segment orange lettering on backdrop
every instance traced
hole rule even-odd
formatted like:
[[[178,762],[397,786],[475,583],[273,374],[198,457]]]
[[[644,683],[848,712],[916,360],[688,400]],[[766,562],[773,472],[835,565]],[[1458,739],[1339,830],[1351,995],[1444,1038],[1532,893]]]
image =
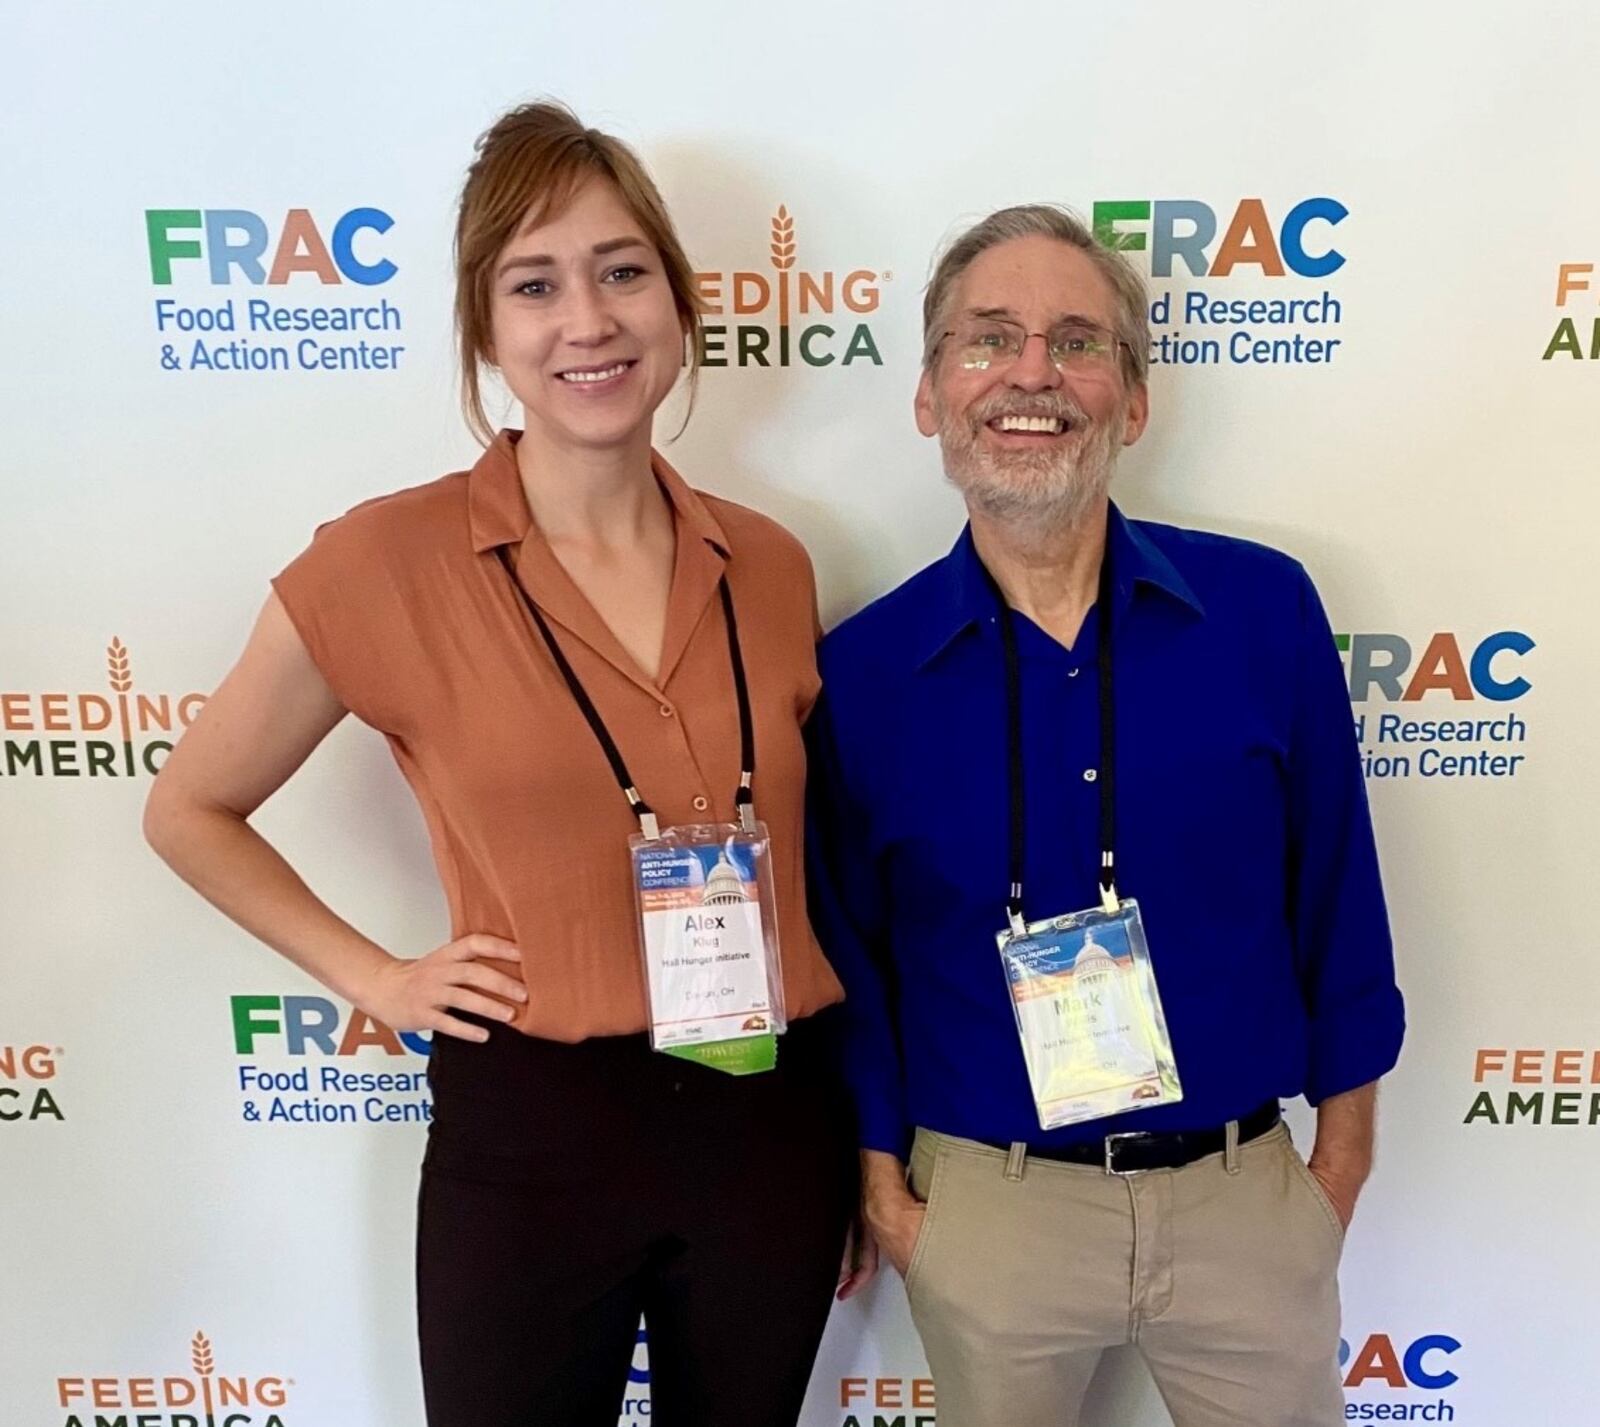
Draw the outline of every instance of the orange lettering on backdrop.
[[[1514,1084],[1538,1084],[1543,1080],[1542,1065],[1544,1054],[1543,1050],[1517,1050],[1513,1056],[1512,1073],[1511,1078]]]
[[[820,285],[815,274],[803,272],[799,273],[798,292],[798,306],[801,314],[808,314],[814,310],[830,314],[833,310],[833,290],[834,274],[830,271],[823,273]]]
[[[352,1013],[351,1019],[339,1046],[338,1054],[342,1056],[352,1054],[359,1048],[370,1045],[382,1047],[389,1055],[403,1055],[404,1050],[395,1032],[361,1011],[357,1010]]]
[[[1472,687],[1455,638],[1451,633],[1442,632],[1434,634],[1420,659],[1418,668],[1403,696],[1403,701],[1417,701],[1425,693],[1437,689],[1447,690],[1457,699],[1472,699]]]
[[[71,726],[68,705],[68,696],[64,694],[45,694],[41,698],[43,728],[47,731],[70,731]]]
[[[32,731],[34,727],[28,712],[28,695],[19,693],[0,694],[0,720],[7,731]]]
[[[83,694],[78,696],[79,729],[86,732],[101,731],[111,726],[114,714],[110,702],[101,695]]]
[[[694,286],[696,293],[705,304],[707,315],[721,315],[723,311],[722,305],[721,274],[713,272],[694,273]]]
[[[1594,271],[1594,263],[1563,263],[1558,266],[1558,277],[1556,299],[1556,306],[1565,306],[1568,292],[1577,291],[1588,291],[1589,285],[1585,277]]]
[[[771,289],[767,280],[762,274],[751,272],[734,272],[733,277],[733,313],[741,315],[749,315],[762,312],[770,301]],[[759,296],[753,297],[746,295],[753,291]]]
[[[1266,276],[1284,276],[1285,269],[1261,199],[1246,198],[1241,201],[1209,271],[1212,277],[1227,276],[1237,265],[1258,265]]]
[[[1581,1064],[1583,1052],[1576,1050],[1562,1050],[1554,1053],[1551,1080],[1559,1084],[1581,1084]]]
[[[338,284],[341,280],[326,246],[307,209],[297,208],[288,211],[268,279],[268,284],[282,284],[295,272],[309,272],[315,274],[323,284]]]
[[[1386,1334],[1376,1334],[1367,1340],[1345,1380],[1345,1387],[1358,1387],[1373,1377],[1395,1388],[1405,1388],[1407,1383],[1393,1345]]]
[[[847,309],[857,313],[869,313],[877,310],[880,296],[875,274],[869,270],[855,270],[848,274],[843,284],[843,299]]]
[[[1482,1083],[1487,1074],[1504,1069],[1507,1051],[1503,1049],[1490,1049],[1486,1048],[1477,1050],[1475,1059],[1474,1076],[1474,1083]]]

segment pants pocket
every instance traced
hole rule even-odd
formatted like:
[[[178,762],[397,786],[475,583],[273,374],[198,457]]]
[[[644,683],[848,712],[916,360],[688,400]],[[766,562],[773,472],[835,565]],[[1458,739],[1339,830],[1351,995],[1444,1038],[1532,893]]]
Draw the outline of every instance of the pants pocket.
[[[1297,1178],[1308,1192],[1333,1234],[1338,1245],[1342,1250],[1346,1230],[1330,1198],[1310,1170],[1300,1152],[1286,1136],[1285,1149]]]
[[[910,1183],[911,1191],[925,1206],[923,1219],[905,1277],[905,1289],[909,1299],[923,1275],[934,1230],[941,1183],[950,1157],[941,1145],[919,1131],[913,1150]]]

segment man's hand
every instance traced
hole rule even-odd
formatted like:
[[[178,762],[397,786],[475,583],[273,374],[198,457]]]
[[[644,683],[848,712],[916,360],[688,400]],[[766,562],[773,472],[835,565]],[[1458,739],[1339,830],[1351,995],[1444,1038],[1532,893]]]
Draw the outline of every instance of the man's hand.
[[[859,1217],[852,1222],[848,1235],[836,1291],[837,1301],[844,1301],[865,1289],[876,1275],[879,1263],[879,1255],[876,1239]]]
[[[1343,1228],[1348,1230],[1353,1217],[1358,1197],[1367,1173],[1338,1165],[1330,1166],[1313,1155],[1306,1166],[1329,1200]]]
[[[1371,1171],[1374,1153],[1377,1083],[1373,1083],[1326,1099],[1318,1108],[1317,1134],[1307,1167],[1329,1199],[1344,1228],[1349,1228],[1360,1192]]]
[[[895,1156],[881,1151],[863,1150],[861,1154],[863,1217],[869,1231],[902,1278],[907,1274],[926,1213],[925,1206],[914,1197],[907,1186],[905,1165]]]

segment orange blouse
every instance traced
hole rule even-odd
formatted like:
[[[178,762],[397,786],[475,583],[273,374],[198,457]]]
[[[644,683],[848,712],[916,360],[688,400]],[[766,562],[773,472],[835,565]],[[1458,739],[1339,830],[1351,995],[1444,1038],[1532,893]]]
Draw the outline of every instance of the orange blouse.
[[[674,511],[678,541],[658,678],[645,677],[568,575],[531,519],[515,459],[516,432],[503,432],[471,470],[367,502],[319,529],[311,545],[272,582],[312,658],[342,704],[385,736],[425,815],[456,938],[474,931],[502,936],[518,945],[529,998],[516,1023],[524,1033],[560,1041],[642,1031],[648,1024],[627,844],[638,823],[497,554],[509,546],[518,579],[546,619],[662,824],[734,820],[741,740],[718,580],[726,574],[734,601],[752,701],[756,747],[755,808],[770,829],[787,1010],[795,1020],[842,999],[844,992],[816,942],[807,917],[803,868],[805,754],[800,731],[820,689],[814,654],[817,624],[813,571],[803,546],[778,524],[738,504],[694,491],[656,454],[654,472]]]

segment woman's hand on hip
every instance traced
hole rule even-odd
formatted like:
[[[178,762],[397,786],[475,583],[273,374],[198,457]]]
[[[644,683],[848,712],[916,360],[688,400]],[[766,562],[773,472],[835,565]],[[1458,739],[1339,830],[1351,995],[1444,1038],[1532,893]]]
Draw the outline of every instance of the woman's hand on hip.
[[[466,1012],[491,1021],[512,1022],[529,997],[522,982],[484,962],[489,959],[521,963],[521,952],[514,943],[486,934],[468,934],[416,959],[393,958],[378,966],[356,1000],[361,1009],[397,1031],[432,1031],[479,1043],[488,1039],[488,1031],[458,1018],[452,1011]]]

